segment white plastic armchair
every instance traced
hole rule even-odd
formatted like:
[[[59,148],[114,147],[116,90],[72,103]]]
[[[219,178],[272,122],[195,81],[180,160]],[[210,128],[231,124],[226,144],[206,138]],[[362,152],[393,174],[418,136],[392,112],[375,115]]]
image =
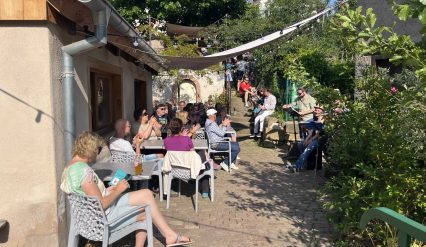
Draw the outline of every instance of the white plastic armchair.
[[[151,209],[149,205],[142,205],[128,211],[124,212],[116,218],[108,221],[99,199],[95,197],[75,194],[69,194],[68,196],[71,206],[71,218],[70,229],[68,239],[68,247],[74,247],[78,245],[78,239],[80,235],[87,239],[94,241],[103,241],[102,246],[104,247],[108,246],[132,232],[139,230],[146,230],[147,234],[147,243],[149,247],[153,247],[153,233]],[[129,219],[134,217],[143,211],[145,212],[145,220],[131,223],[125,222]]]
[[[134,162],[136,155],[135,153],[132,153],[115,150],[110,150],[111,152],[111,161],[114,163],[127,163]],[[162,167],[162,163],[159,159],[149,161],[155,162],[156,160],[157,164],[152,173],[152,175],[157,176],[159,181],[159,193],[160,201],[163,201],[163,184]],[[140,161],[143,162],[143,155],[140,156]]]
[[[178,193],[180,198],[181,192],[181,181],[189,182],[191,179],[191,172],[189,168],[185,168],[181,166],[171,164],[172,169],[168,175],[167,192],[167,202],[166,209],[169,209],[170,203],[171,185],[173,178],[179,179],[179,184]],[[198,212],[198,194],[199,182],[202,178],[206,176],[210,176],[210,188],[211,202],[215,201],[214,200],[214,192],[215,194],[214,185],[214,174],[213,161],[210,159],[202,163],[206,168],[201,174],[196,177],[195,182],[195,212]]]
[[[208,152],[209,158],[211,154],[220,153],[228,153],[229,165],[229,172],[231,172],[230,166],[231,164],[231,142],[230,138],[225,138],[221,141],[214,142],[210,142],[211,138],[210,137],[209,132],[206,131],[206,133],[208,141]],[[214,149],[214,146],[220,144],[220,143],[224,143],[228,145],[228,149],[226,150],[218,150]]]

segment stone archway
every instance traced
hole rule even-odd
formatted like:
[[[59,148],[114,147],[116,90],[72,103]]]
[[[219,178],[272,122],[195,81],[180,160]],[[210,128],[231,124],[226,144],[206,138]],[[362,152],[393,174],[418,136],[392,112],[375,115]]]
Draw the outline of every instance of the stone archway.
[[[181,75],[177,83],[174,84],[172,90],[173,98],[179,100],[179,89],[182,83],[189,83],[193,85],[195,89],[195,101],[196,103],[201,102],[201,89],[199,80],[193,75]]]

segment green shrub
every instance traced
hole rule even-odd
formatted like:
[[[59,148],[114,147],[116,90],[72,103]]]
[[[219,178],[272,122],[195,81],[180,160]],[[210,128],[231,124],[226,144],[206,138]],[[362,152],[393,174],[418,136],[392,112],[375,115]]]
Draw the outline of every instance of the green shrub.
[[[426,173],[425,144],[426,137],[425,104],[424,98],[415,99],[421,91],[420,82],[412,72],[407,71],[395,77],[389,77],[385,71],[368,71],[355,85],[361,97],[350,107],[350,112],[346,113],[330,122],[328,131],[331,135],[328,151],[329,167],[332,177],[326,184],[324,191],[329,200],[324,206],[330,211],[330,218],[335,224],[338,234],[338,241],[343,246],[365,246],[370,243],[392,247],[396,240],[395,229],[389,228],[378,222],[370,224],[370,232],[361,232],[358,228],[360,217],[367,210],[374,207],[387,207],[419,222],[424,222],[426,218],[426,188],[425,177]],[[391,85],[397,87],[399,92],[390,92]]]

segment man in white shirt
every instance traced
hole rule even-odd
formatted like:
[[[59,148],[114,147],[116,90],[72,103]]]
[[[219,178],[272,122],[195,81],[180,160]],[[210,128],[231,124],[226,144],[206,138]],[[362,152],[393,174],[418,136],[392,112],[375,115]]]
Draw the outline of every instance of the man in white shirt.
[[[249,136],[251,137],[249,138],[253,138],[255,137],[260,138],[262,135],[263,128],[264,126],[264,122],[265,118],[273,114],[276,106],[276,97],[272,94],[270,89],[265,89],[264,93],[265,97],[263,105],[260,106],[261,111],[257,116],[255,119],[254,130],[254,134]]]

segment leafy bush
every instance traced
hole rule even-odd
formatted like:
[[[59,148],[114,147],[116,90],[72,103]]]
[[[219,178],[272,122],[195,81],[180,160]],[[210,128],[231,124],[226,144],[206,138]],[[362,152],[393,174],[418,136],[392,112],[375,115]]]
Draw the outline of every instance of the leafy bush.
[[[425,108],[426,102],[417,102],[417,107],[413,107],[413,94],[421,93],[420,82],[412,72],[407,71],[395,77],[391,77],[384,71],[367,71],[363,77],[356,83],[356,89],[361,92],[361,98],[350,107],[350,112],[346,113],[332,121],[328,130],[331,135],[328,151],[332,178],[326,185],[324,190],[329,197],[329,201],[325,205],[330,212],[330,219],[334,222],[339,234],[338,238],[342,246],[365,246],[370,242],[387,246],[393,246],[396,240],[395,230],[378,223],[370,223],[371,234],[359,231],[358,226],[361,215],[370,208],[380,206],[390,208],[419,222],[424,222],[426,218],[426,184],[424,180],[426,166],[425,147],[426,133]],[[391,91],[391,87],[396,87],[397,90]]]

